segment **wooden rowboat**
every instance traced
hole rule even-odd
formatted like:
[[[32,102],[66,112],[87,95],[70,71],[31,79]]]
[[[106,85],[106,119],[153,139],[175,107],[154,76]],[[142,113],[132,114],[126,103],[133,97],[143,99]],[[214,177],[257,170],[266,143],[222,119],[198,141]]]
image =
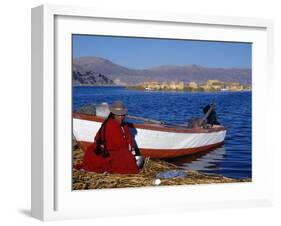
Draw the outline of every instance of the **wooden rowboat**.
[[[175,127],[155,124],[135,124],[131,123],[129,126],[135,142],[141,154],[146,157],[155,158],[171,158],[188,155],[213,149],[222,145],[225,139],[226,129],[220,125],[215,125],[212,127],[207,129],[201,128],[192,129],[192,128]],[[93,115],[79,113],[73,113],[73,133],[79,146],[84,150],[92,143],[94,142],[94,138],[104,119],[104,118]]]

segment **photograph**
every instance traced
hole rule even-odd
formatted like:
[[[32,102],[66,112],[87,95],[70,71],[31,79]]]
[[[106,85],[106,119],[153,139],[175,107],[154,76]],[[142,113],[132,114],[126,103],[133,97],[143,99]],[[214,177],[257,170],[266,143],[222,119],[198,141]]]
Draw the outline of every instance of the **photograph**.
[[[211,184],[252,182],[252,42],[217,41],[143,37],[136,37],[83,34],[72,34],[72,179],[72,190],[78,190],[149,187]]]

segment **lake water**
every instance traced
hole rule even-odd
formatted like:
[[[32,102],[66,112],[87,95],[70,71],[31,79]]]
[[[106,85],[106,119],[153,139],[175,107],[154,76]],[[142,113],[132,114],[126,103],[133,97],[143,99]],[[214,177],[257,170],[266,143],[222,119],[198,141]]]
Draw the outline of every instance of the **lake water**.
[[[202,108],[209,103],[215,102],[218,121],[227,128],[227,132],[225,140],[225,144],[221,147],[206,153],[169,160],[171,162],[189,169],[197,170],[205,173],[216,174],[220,174],[228,177],[239,178],[252,178],[252,152],[251,109],[252,103],[251,92],[183,92],[159,91],[146,91],[128,90],[122,87],[73,87],[73,110],[77,110],[84,105],[94,103],[99,104],[103,102],[111,103],[116,100],[122,100],[129,111],[128,114],[146,118],[150,118],[170,123],[183,124],[193,117],[202,117]]]

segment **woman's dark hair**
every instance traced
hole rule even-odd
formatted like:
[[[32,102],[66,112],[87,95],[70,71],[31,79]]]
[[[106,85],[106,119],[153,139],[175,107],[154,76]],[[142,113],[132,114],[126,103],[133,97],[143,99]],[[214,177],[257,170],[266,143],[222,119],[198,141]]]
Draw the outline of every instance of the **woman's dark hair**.
[[[95,153],[98,155],[103,154],[101,155],[105,158],[110,156],[110,155],[107,149],[106,142],[106,123],[107,123],[109,119],[113,118],[113,116],[114,114],[110,112],[110,113],[106,119],[105,119],[100,128],[98,132],[99,133],[98,138],[96,141],[96,146]],[[101,146],[102,144],[104,147],[103,149]]]

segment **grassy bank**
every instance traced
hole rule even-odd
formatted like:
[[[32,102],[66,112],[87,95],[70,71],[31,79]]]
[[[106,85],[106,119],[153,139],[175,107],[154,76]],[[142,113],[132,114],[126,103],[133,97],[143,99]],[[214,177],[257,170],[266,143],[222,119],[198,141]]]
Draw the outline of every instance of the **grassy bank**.
[[[159,160],[154,160],[146,158],[144,166],[138,174],[125,175],[121,174],[107,174],[109,173],[101,174],[91,172],[79,171],[73,168],[73,189],[76,190],[92,189],[111,188],[137,187],[150,186],[184,185],[201,184],[223,183],[246,182],[250,182],[250,179],[238,179],[228,178],[223,176],[217,175],[209,175],[200,173],[196,171],[184,170],[187,174],[183,177],[174,178],[166,179],[161,179],[159,185],[155,185],[155,181],[159,172],[171,171],[176,170],[184,171],[176,166],[165,161]],[[73,148],[73,163],[76,164],[81,162],[83,157],[83,151],[75,145]]]

